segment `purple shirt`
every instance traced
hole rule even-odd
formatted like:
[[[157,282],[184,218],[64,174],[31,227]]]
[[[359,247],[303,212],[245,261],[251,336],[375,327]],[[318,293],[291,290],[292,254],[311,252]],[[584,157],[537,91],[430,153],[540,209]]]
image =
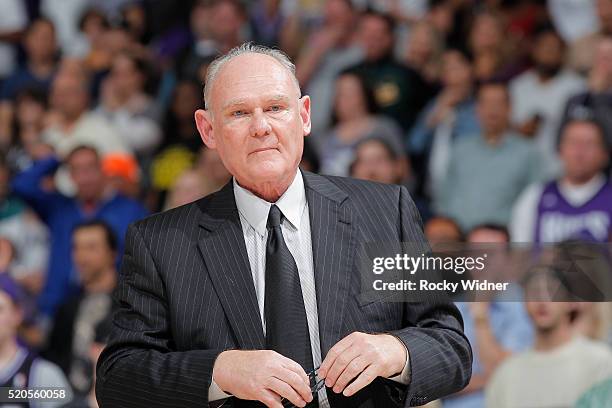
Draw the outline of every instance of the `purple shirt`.
[[[538,204],[537,212],[535,238],[535,242],[560,242],[565,240],[572,239],[594,242],[608,242],[612,234],[612,186],[606,182],[595,195],[582,205],[576,207],[569,203],[560,192],[556,181],[552,181],[545,186]]]

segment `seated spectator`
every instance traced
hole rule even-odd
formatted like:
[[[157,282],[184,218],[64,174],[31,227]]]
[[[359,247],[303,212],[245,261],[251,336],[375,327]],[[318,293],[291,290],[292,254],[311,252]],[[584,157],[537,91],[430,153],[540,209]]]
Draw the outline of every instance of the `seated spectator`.
[[[39,301],[40,308],[47,316],[51,316],[59,304],[78,288],[78,279],[74,264],[70,258],[72,229],[80,222],[93,219],[100,219],[109,223],[119,240],[118,253],[122,253],[124,237],[128,224],[145,216],[147,212],[142,205],[117,193],[110,188],[103,173],[101,160],[95,148],[84,146],[79,146],[69,153],[65,159],[69,174],[76,188],[76,197],[68,197],[57,192],[50,191],[43,186],[43,181],[54,173],[60,164],[56,157],[51,157],[38,161],[29,169],[15,176],[12,182],[12,187],[15,194],[25,200],[38,214],[50,229],[51,243],[50,262],[48,267],[46,283]]]
[[[31,165],[32,161],[52,153],[52,148],[42,142],[42,133],[44,126],[44,121],[47,110],[47,95],[42,90],[26,88],[17,94],[14,106],[14,116],[11,130],[10,143],[6,148],[6,161],[12,171],[21,171]]]
[[[225,53],[245,40],[244,35],[247,18],[244,6],[239,0],[215,0],[211,1],[196,1],[190,15],[190,24],[194,43],[177,59],[178,77],[201,78],[199,71],[201,64],[220,54]]]
[[[482,130],[479,137],[465,138],[457,141],[453,147],[446,177],[442,184],[442,191],[437,205],[439,213],[451,217],[457,221],[465,232],[482,223],[494,223],[505,226],[509,222],[513,203],[525,187],[536,181],[541,180],[543,175],[540,165],[540,159],[537,151],[530,142],[512,132],[509,127],[510,105],[508,91],[505,85],[498,83],[489,83],[480,87],[477,98],[477,112]]]
[[[513,354],[524,350],[532,344],[533,338],[533,331],[523,303],[498,296],[487,302],[461,302],[457,303],[464,320],[464,332],[470,341],[474,356],[472,368],[472,376],[468,386],[458,393],[443,400],[443,407],[485,407],[484,389],[494,372],[501,363]],[[467,235],[467,242],[472,244],[499,245],[507,245],[509,241],[508,231],[503,227],[492,225],[482,225],[474,228]],[[516,291],[516,297],[520,296],[520,292]],[[515,296],[506,293],[502,296]]]
[[[431,247],[435,250],[437,245],[441,245],[448,244],[463,242],[463,236],[460,226],[452,219],[448,217],[436,216],[425,222],[424,231],[425,235]]]
[[[418,114],[430,98],[433,92],[431,88],[419,74],[418,72],[398,62],[393,55],[395,39],[394,35],[395,21],[388,15],[367,10],[360,18],[357,35],[358,43],[362,48],[364,53],[364,61],[349,69],[363,79],[368,88],[372,90],[376,106],[381,114],[387,115],[392,118],[407,132],[413,124]]]
[[[512,77],[516,70],[513,66],[508,42],[504,40],[504,25],[500,16],[492,12],[483,11],[477,14],[469,28],[468,43],[468,47],[474,59],[474,76],[477,82],[501,81],[506,80]]]
[[[526,284],[527,310],[535,328],[534,346],[530,349],[507,359],[495,372],[486,389],[486,406],[500,408],[524,406],[530,408],[573,406],[582,393],[598,382],[612,376],[612,351],[605,344],[574,335],[572,323],[576,317],[575,304],[567,301],[546,301],[537,295],[530,295],[531,290],[537,291],[541,284],[550,284],[561,289],[557,293],[568,290],[553,270],[547,270],[529,274]]]
[[[17,331],[22,321],[23,313],[21,306],[22,295],[20,287],[6,274],[0,274],[0,353],[2,357],[0,365],[0,371],[2,375],[3,387],[9,387],[13,389],[30,389],[38,387],[50,388],[56,387],[66,392],[66,398],[55,402],[40,402],[40,400],[31,400],[28,406],[33,408],[44,407],[57,407],[72,400],[72,391],[69,383],[59,367],[37,356],[34,351],[21,344],[17,336]]]
[[[127,145],[128,149],[140,156],[145,156],[152,153],[161,141],[161,130],[158,124],[159,116],[158,109],[152,98],[145,93],[144,89],[147,79],[147,67],[144,61],[134,55],[123,53],[114,58],[110,73],[102,85],[101,105],[94,111],[101,115],[112,125],[122,141]]]
[[[57,60],[57,52],[56,33],[53,24],[50,20],[43,18],[38,18],[27,27],[23,40],[23,45],[26,55],[25,63],[10,75],[6,80],[2,82],[0,89],[0,100],[7,100],[14,99],[17,94],[25,88],[31,88],[36,87],[47,90],[55,73]]]
[[[355,158],[350,167],[350,176],[355,178],[389,184],[400,184],[406,180],[406,161],[405,156],[399,155],[395,149],[385,139],[373,137],[362,140],[355,146]]]
[[[101,116],[93,113],[89,109],[90,94],[89,83],[82,68],[78,69],[74,64],[69,64],[65,71],[59,73],[53,81],[50,98],[51,111],[47,125],[41,136],[44,143],[51,146],[60,159],[77,146],[84,145],[95,147],[102,157],[110,153],[131,153],[126,141],[122,140],[121,136],[108,120]],[[56,173],[56,184],[59,191],[66,195],[74,195],[75,187],[72,183],[66,169],[62,168]]]
[[[607,36],[601,38],[597,43],[593,66],[589,73],[588,82],[588,89],[571,97],[566,104],[562,127],[565,123],[574,119],[594,119],[603,126],[608,147],[612,148],[612,115],[609,114],[612,110],[612,36]],[[561,134],[559,130],[557,137]]]
[[[564,172],[560,178],[546,183],[533,185],[527,188],[517,201],[513,211],[511,229],[513,241],[522,242],[555,243],[571,239],[595,242],[608,242],[612,236],[612,189],[603,172],[609,160],[608,149],[603,129],[595,122],[584,120],[574,120],[567,123],[563,129],[559,148],[560,158],[563,164]]]
[[[46,268],[49,256],[49,244],[47,228],[41,222],[32,211],[28,209],[24,202],[9,192],[10,173],[6,163],[0,154],[0,236],[10,240],[13,254],[10,268],[0,266],[0,272],[7,272],[21,285],[26,289],[29,295],[34,296],[40,292],[45,279]]]
[[[82,13],[78,22],[78,31],[75,35],[71,47],[66,51],[72,56],[78,57],[83,59],[87,67],[96,72],[100,67],[100,63],[105,60],[105,55],[103,41],[105,32],[110,28],[110,24],[105,14],[101,11],[95,8],[87,8]]]
[[[78,293],[66,299],[59,307],[55,316],[53,328],[49,337],[45,357],[59,366],[69,379],[75,392],[80,395],[87,394],[91,388],[90,348],[94,339],[94,329],[111,311],[112,302],[111,294],[116,285],[117,271],[115,267],[117,240],[110,226],[104,222],[95,220],[77,224],[72,235],[72,258],[77,271],[81,289]]]
[[[404,60],[406,65],[417,71],[427,82],[434,83],[438,80],[440,68],[439,67],[444,45],[440,33],[437,32],[433,25],[426,21],[421,21],[416,23],[411,27],[409,37],[406,43],[406,50]]]
[[[338,75],[345,69],[362,61],[362,51],[353,40],[357,15],[355,7],[351,0],[327,0],[323,9],[322,26],[314,30],[305,43],[296,63],[296,75],[301,85],[312,100],[311,116],[312,128],[312,134],[316,135],[325,130],[330,126],[334,97],[334,83]]]
[[[355,147],[358,142],[367,138],[375,136],[387,140],[393,148],[396,154],[403,154],[403,148],[401,140],[401,131],[391,119],[374,114],[376,109],[373,96],[363,81],[361,77],[349,71],[339,76],[336,83],[336,90],[334,112],[334,126],[328,134],[320,135],[318,142],[321,161],[321,173],[326,174],[344,176],[348,175],[350,164],[353,160]]]
[[[350,167],[350,176],[355,178],[389,184],[409,184],[411,181],[411,173],[408,160],[403,152],[398,153],[387,140],[377,137],[370,137],[359,142],[355,147],[355,158]],[[413,199],[420,213],[422,220],[428,220],[430,216],[430,210],[425,201],[413,196]]]
[[[43,140],[52,146],[60,157],[63,157],[75,147],[84,144],[94,146],[101,155],[113,152],[126,152],[130,151],[125,141],[122,140],[120,135],[107,120],[100,116],[93,114],[89,109],[90,97],[89,84],[86,76],[84,72],[80,75],[59,74],[53,82],[50,97],[50,107],[56,115],[43,134]]]
[[[557,134],[564,107],[569,97],[584,89],[585,84],[582,79],[572,72],[563,69],[565,45],[558,33],[550,26],[544,26],[539,29],[534,38],[532,57],[535,66],[514,79],[509,86],[512,104],[512,123],[519,132],[526,136],[534,139],[535,143],[539,146],[550,169],[556,169],[558,165],[556,158],[556,146]]]
[[[408,136],[408,151],[414,160],[418,175],[427,180],[419,180],[426,185],[426,190],[431,197],[439,193],[440,185],[446,174],[450,152],[453,141],[463,137],[475,137],[480,133],[480,128],[476,114],[476,106],[474,98],[473,71],[469,55],[459,50],[451,49],[443,53],[442,60],[442,69],[441,78],[443,87],[440,93],[424,109]]]

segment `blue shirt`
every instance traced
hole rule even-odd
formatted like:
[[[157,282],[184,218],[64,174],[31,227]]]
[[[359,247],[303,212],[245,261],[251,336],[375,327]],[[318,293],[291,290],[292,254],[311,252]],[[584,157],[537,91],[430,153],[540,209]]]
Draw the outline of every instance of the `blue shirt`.
[[[438,98],[428,103],[428,104],[418,118],[414,126],[409,133],[406,147],[409,152],[417,155],[428,154],[431,148],[434,135],[437,128],[432,128],[427,125],[427,121],[436,105]],[[474,100],[470,98],[459,103],[454,109],[455,117],[452,130],[452,136],[453,140],[466,136],[471,137],[477,136],[480,132],[480,125],[476,113],[476,108]]]
[[[43,78],[39,78],[32,73],[27,66],[25,66],[20,68],[2,82],[0,89],[0,100],[14,99],[23,89],[30,88],[40,89],[46,92],[49,90],[53,77],[53,75]]]
[[[51,239],[50,261],[48,266],[46,283],[39,298],[39,306],[42,312],[48,315],[54,314],[55,308],[77,289],[79,285],[78,278],[71,255],[72,237],[73,228],[83,221],[96,219],[107,222],[115,233],[118,241],[118,254],[122,253],[125,233],[129,224],[146,216],[148,211],[139,203],[119,194],[114,195],[100,204],[95,210],[87,214],[83,213],[79,203],[75,198],[65,196],[56,192],[47,192],[40,187],[40,182],[45,176],[53,174],[60,164],[55,158],[48,158],[34,163],[30,168],[16,176],[12,183],[14,193],[24,199],[39,215],[49,228]]]
[[[532,345],[534,335],[532,326],[523,303],[519,301],[515,302],[505,301],[494,301],[489,304],[489,320],[493,334],[503,348],[514,353],[525,350]],[[473,353],[473,361],[472,370],[473,374],[480,374],[483,370],[479,359],[475,325],[469,310],[469,303],[459,302],[456,304],[464,319],[464,332],[472,345]],[[485,408],[484,390],[474,392],[459,396],[443,399],[443,408]]]

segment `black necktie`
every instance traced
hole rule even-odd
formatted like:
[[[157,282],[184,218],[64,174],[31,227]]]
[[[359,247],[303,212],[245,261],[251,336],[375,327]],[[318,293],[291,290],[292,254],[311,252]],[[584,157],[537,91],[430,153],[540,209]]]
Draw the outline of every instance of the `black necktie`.
[[[276,205],[271,205],[267,223],[268,233],[266,252],[264,313],[266,325],[266,348],[273,350],[299,363],[307,373],[313,369],[312,354],[307,319],[297,266],[284,240],[281,228],[281,224],[283,217],[281,211]]]

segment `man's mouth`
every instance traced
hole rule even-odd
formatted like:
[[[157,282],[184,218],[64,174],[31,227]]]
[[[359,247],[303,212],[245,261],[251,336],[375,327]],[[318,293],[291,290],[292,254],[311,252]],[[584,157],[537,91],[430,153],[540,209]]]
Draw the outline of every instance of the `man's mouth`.
[[[264,148],[260,148],[255,150],[251,152],[251,154],[256,153],[267,151],[274,150],[278,150],[278,148],[276,147],[266,147]]]

